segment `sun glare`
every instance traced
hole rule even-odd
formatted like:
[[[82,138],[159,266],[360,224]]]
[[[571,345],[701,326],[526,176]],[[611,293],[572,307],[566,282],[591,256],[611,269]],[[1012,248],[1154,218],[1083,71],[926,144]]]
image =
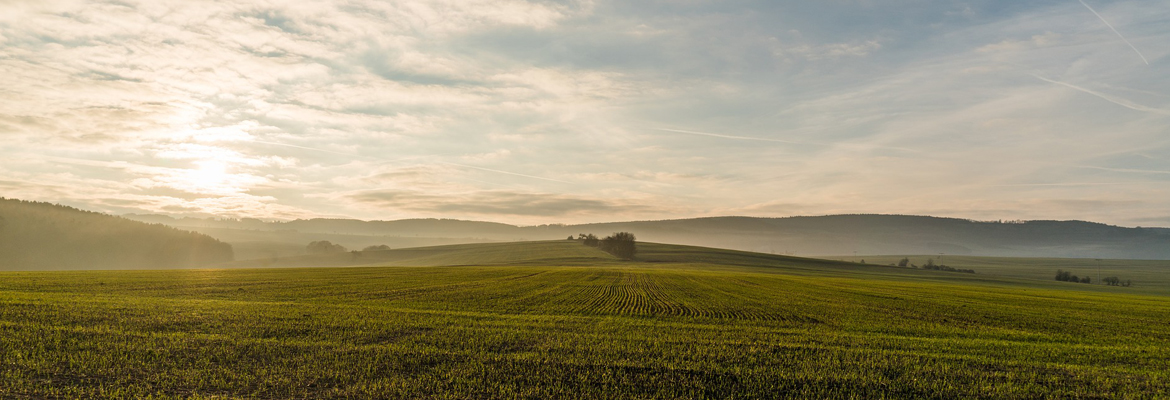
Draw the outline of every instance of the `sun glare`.
[[[185,168],[168,168],[158,171],[152,180],[156,186],[164,186],[190,193],[209,196],[230,196],[245,193],[252,185],[264,180],[245,171],[239,171],[240,167],[254,166],[263,164],[262,162],[239,152],[217,146],[193,143],[175,143],[164,146],[154,154],[158,158],[186,161],[189,165]]]
[[[224,194],[237,193],[243,189],[233,183],[234,179],[227,162],[220,160],[201,160],[194,162],[196,168],[186,169],[178,178],[175,186],[179,189],[193,193],[216,194]]]

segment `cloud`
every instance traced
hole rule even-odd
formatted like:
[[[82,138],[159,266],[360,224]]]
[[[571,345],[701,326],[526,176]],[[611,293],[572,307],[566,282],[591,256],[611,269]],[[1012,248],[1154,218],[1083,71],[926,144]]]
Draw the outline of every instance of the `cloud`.
[[[773,53],[779,57],[785,57],[793,55],[812,61],[818,61],[827,59],[834,60],[846,57],[864,57],[882,48],[880,39],[874,39],[851,43],[833,43],[815,46],[806,45],[802,45],[790,48],[779,47]]]
[[[1078,4],[1065,2],[854,2],[697,1],[677,2],[424,0],[407,2],[327,1],[292,6],[261,1],[221,2],[163,0],[106,2],[45,1],[8,3],[0,21],[0,176],[21,185],[4,187],[7,194],[116,210],[243,215],[262,217],[333,215],[380,219],[444,213],[504,217],[536,223],[547,217],[575,223],[626,216],[636,218],[754,213],[911,212],[969,209],[978,214],[1017,206],[1041,218],[1071,217],[1086,209],[1033,207],[1009,200],[1023,192],[1042,200],[1143,198],[1170,194],[1160,188],[1116,183],[1155,178],[1170,168],[1170,143],[1164,139],[1170,101],[1169,72],[1116,61],[1134,55]],[[1170,11],[1150,1],[1123,0],[1100,11],[1155,63],[1170,52]],[[1166,205],[1142,203],[1095,215],[1116,223],[1170,213]],[[389,198],[355,200],[356,193],[390,193]],[[1118,112],[1116,105],[1143,112]]]
[[[1044,32],[1046,33],[1031,36],[1030,38],[1023,40],[1009,38],[999,42],[982,46],[976,49],[977,52],[992,54],[1006,52],[1015,52],[1033,50],[1057,44],[1065,37],[1060,34],[1052,32]]]
[[[618,201],[612,201],[544,193],[531,193],[504,191],[485,191],[440,195],[408,190],[384,190],[357,193],[346,196],[348,200],[379,208],[421,212],[433,215],[468,215],[562,217],[582,214],[601,215],[613,213],[628,214],[649,211],[651,207]]]
[[[810,215],[827,214],[833,212],[832,209],[826,209],[823,204],[808,204],[778,201],[780,202],[768,202],[750,205],[739,209],[742,214],[749,215],[788,216]]]

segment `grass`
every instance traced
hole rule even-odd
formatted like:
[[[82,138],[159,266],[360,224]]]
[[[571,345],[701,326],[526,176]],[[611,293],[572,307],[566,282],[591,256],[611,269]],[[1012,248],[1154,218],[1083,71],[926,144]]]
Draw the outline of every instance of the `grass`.
[[[1058,282],[904,269],[680,246],[642,244],[640,262],[623,262],[573,241],[436,247],[384,255],[388,263],[437,265],[330,268],[48,272],[0,273],[0,398],[840,398],[1145,398],[1170,396],[1170,304],[1165,296],[1110,288],[1087,289]],[[497,265],[473,266],[477,258]]]

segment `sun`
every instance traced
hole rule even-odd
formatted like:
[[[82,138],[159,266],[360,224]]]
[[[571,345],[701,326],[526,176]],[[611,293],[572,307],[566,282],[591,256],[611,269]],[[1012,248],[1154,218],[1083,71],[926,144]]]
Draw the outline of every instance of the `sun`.
[[[227,148],[199,143],[173,143],[165,146],[155,154],[161,159],[180,160],[187,165],[182,168],[166,168],[160,171],[153,180],[171,188],[194,194],[213,197],[236,196],[246,192],[255,184],[263,180],[240,168],[263,164],[256,159]]]
[[[235,184],[235,180],[231,172],[229,163],[224,161],[211,159],[194,161],[195,168],[183,170],[184,171],[178,183],[182,190],[194,193],[215,194],[226,194],[237,193],[242,189]]]

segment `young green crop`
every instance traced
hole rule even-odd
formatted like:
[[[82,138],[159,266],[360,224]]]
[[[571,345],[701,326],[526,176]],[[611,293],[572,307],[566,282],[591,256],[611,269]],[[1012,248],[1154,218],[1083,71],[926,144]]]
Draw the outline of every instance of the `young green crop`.
[[[512,265],[466,266],[2,273],[0,286],[0,398],[744,398],[1140,398],[1170,396],[1170,332],[1164,323],[1170,304],[1164,296],[1066,289],[1056,281],[1018,282],[933,271],[920,271],[658,245],[640,247],[641,262],[623,262],[579,252],[580,244],[566,243],[567,259],[555,247],[463,247],[458,249],[512,260]],[[464,262],[465,255],[431,253],[423,257]]]

